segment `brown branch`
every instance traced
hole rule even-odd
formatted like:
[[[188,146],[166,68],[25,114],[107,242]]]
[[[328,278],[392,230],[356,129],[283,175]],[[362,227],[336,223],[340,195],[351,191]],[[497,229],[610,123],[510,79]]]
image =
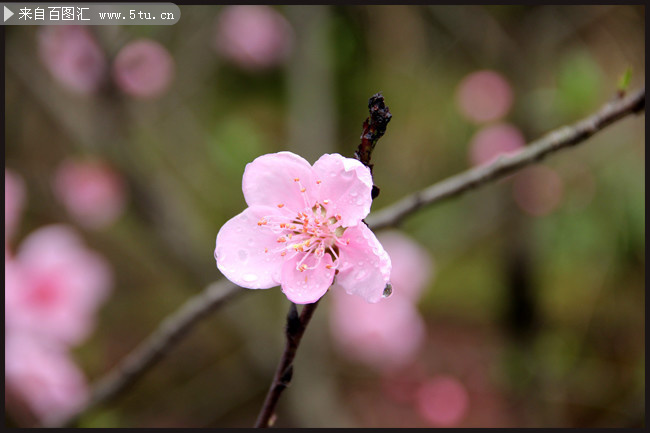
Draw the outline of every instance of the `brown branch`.
[[[580,143],[607,126],[629,115],[643,111],[645,107],[645,89],[643,88],[622,99],[607,104],[597,113],[573,125],[560,128],[529,144],[525,150],[516,156],[500,159],[488,166],[475,168],[447,179],[406,197],[399,201],[377,212],[373,212],[366,220],[369,227],[374,230],[397,225],[405,218],[421,208],[461,194],[471,189],[484,186],[517,170],[534,163],[554,152]],[[82,416],[96,406],[115,397],[135,382],[162,357],[205,316],[216,309],[237,293],[248,293],[227,281],[221,281],[208,286],[203,292],[191,298],[175,312],[168,316],[154,332],[111,371],[95,385],[90,401],[72,418],[60,425],[64,426],[71,425]]]
[[[255,425],[256,428],[262,428],[271,427],[275,420],[275,409],[281,395],[285,388],[289,386],[293,375],[293,362],[300,342],[308,324],[318,304],[318,300],[315,303],[307,304],[303,307],[299,317],[296,306],[293,302],[287,316],[287,323],[285,332],[286,336],[286,342],[284,351],[275,373],[274,377]]]
[[[524,150],[510,157],[501,157],[490,165],[477,167],[451,177],[410,195],[387,207],[370,215],[366,220],[369,227],[374,230],[397,225],[405,218],[421,208],[462,194],[467,191],[483,186],[506,176],[522,168],[540,161],[548,155],[583,142],[596,133],[619,120],[631,114],[638,113],[645,110],[645,87],[622,99],[617,99],[606,104],[596,113],[570,126],[566,126],[553,131],[526,146]]]

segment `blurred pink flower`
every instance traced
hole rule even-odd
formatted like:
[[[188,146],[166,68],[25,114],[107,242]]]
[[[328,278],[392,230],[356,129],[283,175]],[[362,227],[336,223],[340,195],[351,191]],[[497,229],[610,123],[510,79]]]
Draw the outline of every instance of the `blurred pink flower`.
[[[496,124],[481,128],[472,138],[470,142],[470,161],[472,165],[486,165],[492,163],[501,155],[509,156],[517,153],[525,147],[525,140],[521,132],[515,127],[509,124]]]
[[[269,6],[257,5],[238,5],[225,7],[217,19],[216,26],[215,48],[223,56],[243,68],[251,70],[268,68],[279,65],[288,58],[293,46],[293,31],[288,21],[279,13]]]
[[[433,262],[427,251],[409,238],[395,230],[379,234],[378,238],[390,256],[392,268],[390,279],[393,290],[392,296],[375,304],[364,303],[356,298],[351,299],[340,292],[333,291],[330,313],[330,325],[331,335],[337,349],[345,356],[385,373],[401,368],[414,359],[425,337],[425,325],[414,304],[431,277]]]
[[[372,179],[369,169],[357,160],[336,154],[325,154],[312,166],[300,156],[287,151],[260,156],[247,165],[243,177],[243,193],[249,207],[223,225],[217,236],[214,255],[219,269],[228,279],[241,286],[252,289],[267,289],[281,284],[284,294],[294,303],[303,304],[315,302],[323,296],[332,284],[337,271],[336,284],[350,294],[356,294],[368,302],[378,302],[382,297],[391,269],[391,260],[373,233],[361,220],[369,214],[371,202]]]
[[[422,383],[416,394],[416,406],[421,416],[432,425],[438,427],[451,427],[458,424],[467,412],[469,404],[469,396],[465,386],[458,380],[450,376],[436,376]]]
[[[14,233],[17,227],[22,209],[24,204],[25,196],[25,189],[24,182],[18,174],[9,169],[5,168],[5,249],[7,249],[8,244]]]
[[[98,308],[108,295],[111,282],[111,275],[107,264],[103,258],[86,248],[76,233],[66,226],[53,225],[38,229],[25,238],[19,247],[15,259],[5,261],[5,323],[7,332],[28,332],[49,340],[70,344],[76,344],[85,339],[94,326],[95,314]]]
[[[115,59],[113,66],[114,79],[121,90],[134,97],[144,99],[158,97],[166,91],[172,81],[175,71],[174,61],[167,49],[157,42],[149,39],[141,39],[129,43],[121,49]]]
[[[468,75],[462,80],[457,89],[456,100],[460,112],[469,120],[478,123],[493,121],[505,116],[511,107],[513,100],[513,96],[511,88],[507,80],[500,74],[494,71],[488,70],[481,70]]]
[[[368,304],[359,298],[346,296],[342,291],[333,291],[331,295],[330,322],[331,335],[336,349],[347,358],[364,364],[378,371],[386,373],[404,366],[416,356],[425,336],[425,325],[416,308],[409,299],[394,296],[383,300],[375,304]]]
[[[5,385],[12,393],[23,401],[43,423],[49,423],[61,420],[75,412],[86,402],[89,395],[85,377],[63,347],[38,340],[29,334],[13,333],[8,333],[5,338]]]
[[[534,216],[544,216],[549,214],[555,210],[561,202],[564,194],[564,186],[561,177],[552,169],[546,166],[540,165],[525,168],[514,176],[513,187],[513,194],[516,204],[525,212]]]
[[[71,90],[83,94],[89,94],[95,92],[105,78],[107,70],[107,61],[104,54],[91,33],[85,26],[73,25],[57,26],[46,26],[39,28],[38,39],[40,58],[50,72],[62,85]]]
[[[95,160],[91,161],[68,159],[60,164],[55,174],[54,185],[54,192],[58,199],[63,203],[70,215],[74,217],[77,222],[87,228],[97,229],[110,225],[123,213],[126,203],[126,187],[121,175],[104,162]]]

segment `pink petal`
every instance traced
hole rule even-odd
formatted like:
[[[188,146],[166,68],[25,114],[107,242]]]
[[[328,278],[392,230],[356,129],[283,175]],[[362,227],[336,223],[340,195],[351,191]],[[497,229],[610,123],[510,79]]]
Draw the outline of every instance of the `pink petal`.
[[[338,154],[325,154],[313,165],[313,170],[316,177],[315,181],[321,180],[315,191],[318,199],[321,203],[325,200],[329,200],[328,212],[331,216],[338,214],[342,216],[341,223],[345,228],[357,225],[360,221],[368,215],[372,202],[371,193],[373,182],[369,169],[356,159],[346,158]]]
[[[312,254],[302,262],[308,266],[315,268],[302,271],[297,270],[298,263],[303,259],[304,254],[299,254],[287,261],[282,268],[282,289],[289,300],[297,304],[305,304],[315,302],[323,296],[332,284],[335,271],[333,268],[329,269],[326,267],[333,264],[330,254],[326,254],[319,260]]]
[[[276,241],[279,235],[264,226],[259,226],[258,222],[264,217],[280,214],[278,207],[253,206],[248,208],[224,224],[217,235],[215,253],[214,253],[218,268],[229,280],[242,287],[253,289],[265,289],[279,285],[281,268],[286,259],[280,255],[279,249],[282,245]]]
[[[281,204],[295,213],[313,205],[310,193],[312,186],[311,165],[303,158],[293,153],[284,151],[277,153],[260,156],[246,166],[243,177],[242,188],[246,203],[250,206],[258,205],[276,207]],[[306,193],[300,193],[301,185],[306,189]],[[309,203],[305,203],[304,197],[308,198]],[[299,182],[294,180],[299,178]]]
[[[391,262],[390,258],[371,230],[364,224],[360,224],[347,229],[341,239],[350,241],[349,245],[340,248],[340,257],[342,264],[339,268],[339,273],[336,278],[336,284],[340,286],[348,293],[360,296],[370,303],[375,303],[381,300],[385,286],[389,281],[391,270]]]

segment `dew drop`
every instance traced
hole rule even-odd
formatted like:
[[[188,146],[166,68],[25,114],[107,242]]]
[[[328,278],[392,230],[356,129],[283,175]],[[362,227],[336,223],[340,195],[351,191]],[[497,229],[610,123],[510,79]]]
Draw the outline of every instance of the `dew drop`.
[[[350,196],[355,197],[359,194],[357,192],[353,190],[354,191],[350,191]]]
[[[357,281],[360,280],[361,280],[366,276],[366,272],[365,270],[361,270],[356,273],[355,278]]]
[[[356,204],[360,206],[361,204],[362,206],[364,202],[363,198],[359,197],[358,199],[357,197]]]
[[[245,262],[247,261],[248,257],[248,253],[247,251],[242,249],[238,251],[238,257],[240,261]]]
[[[382,297],[385,298],[387,298],[391,296],[393,292],[392,286],[391,282],[387,283],[383,291]]]
[[[242,278],[243,278],[244,281],[248,282],[252,282],[257,280],[258,278],[258,276],[254,274],[250,273],[248,274],[244,274]]]

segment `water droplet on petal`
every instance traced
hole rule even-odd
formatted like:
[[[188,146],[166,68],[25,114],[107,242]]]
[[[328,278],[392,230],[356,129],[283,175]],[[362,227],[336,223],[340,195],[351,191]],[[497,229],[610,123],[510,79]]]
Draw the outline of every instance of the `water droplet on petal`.
[[[366,275],[367,274],[365,270],[361,270],[356,273],[355,278],[358,281],[363,279]]]
[[[252,282],[257,280],[258,278],[258,276],[254,274],[250,273],[248,274],[246,274],[242,277],[244,281],[248,282]]]
[[[385,298],[387,298],[391,296],[393,292],[392,286],[391,282],[387,283],[383,291],[382,297]]]
[[[359,197],[358,199],[357,197],[356,204],[359,205],[363,205],[364,201],[363,198]]]
[[[247,261],[248,257],[248,253],[247,251],[242,249],[238,251],[238,257],[240,261],[245,262]]]
[[[354,190],[350,192],[350,196],[355,197],[358,195],[357,191],[354,191]]]

